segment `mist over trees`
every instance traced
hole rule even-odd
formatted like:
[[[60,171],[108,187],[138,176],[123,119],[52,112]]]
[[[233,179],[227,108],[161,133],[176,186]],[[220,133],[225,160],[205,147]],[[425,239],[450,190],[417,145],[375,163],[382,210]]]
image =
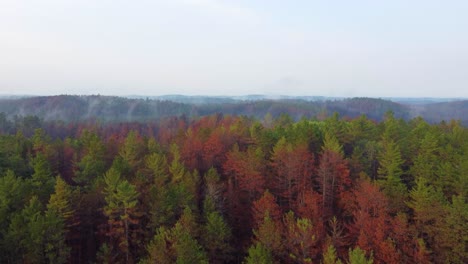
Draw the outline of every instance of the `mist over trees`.
[[[336,112],[345,118],[354,118],[365,115],[369,118],[380,122],[386,112],[392,111],[396,117],[408,120],[420,116],[430,123],[436,123],[453,119],[460,120],[464,125],[468,125],[468,120],[465,114],[468,110],[468,101],[457,101],[435,102],[423,99],[419,99],[393,101],[373,98],[333,98],[311,97],[286,97],[272,98],[264,96],[224,97],[208,97],[196,96],[192,97],[180,96],[164,96],[149,98],[129,98],[97,95],[84,96],[60,95],[56,96],[30,97],[24,98],[0,98],[0,113],[4,113],[0,118],[0,125],[6,117],[9,121],[28,116],[36,116],[42,120],[47,121],[81,122],[91,120],[103,122],[146,122],[174,116],[199,117],[221,113],[227,115],[241,115],[252,116],[261,119],[269,113],[274,119],[285,113],[297,121],[304,117],[308,118],[329,116]]]

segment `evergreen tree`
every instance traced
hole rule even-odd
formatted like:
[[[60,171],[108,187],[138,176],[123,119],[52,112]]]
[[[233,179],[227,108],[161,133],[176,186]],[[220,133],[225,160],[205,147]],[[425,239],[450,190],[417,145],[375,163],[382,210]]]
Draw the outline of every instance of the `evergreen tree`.
[[[372,264],[373,262],[373,260],[372,253],[368,259],[366,256],[366,252],[358,247],[357,247],[353,249],[350,248],[349,251],[349,259],[348,263],[351,264]]]
[[[221,214],[216,211],[207,213],[205,219],[206,223],[203,229],[202,237],[203,245],[207,249],[210,260],[210,263],[226,263],[230,258],[230,254],[232,250],[230,245],[231,237],[231,231],[228,225],[225,221]]]
[[[46,158],[42,153],[38,153],[37,156],[32,159],[32,164],[34,171],[31,181],[34,193],[38,196],[39,200],[43,203],[45,203],[49,200],[49,196],[53,193],[55,181],[55,179],[52,175],[52,171],[51,170],[50,165]]]
[[[323,259],[322,263],[325,264],[342,264],[341,260],[337,257],[337,255],[335,247],[332,245],[330,245],[327,249],[323,255]]]
[[[401,180],[401,176],[403,172],[401,167],[403,163],[398,145],[392,141],[384,140],[382,152],[379,160],[380,164],[378,171],[379,179],[379,183],[385,193],[389,199],[390,212],[397,213],[405,210],[405,200],[407,195],[407,191],[406,187]]]
[[[49,211],[53,212],[57,215],[61,217],[65,222],[72,217],[74,212],[70,204],[71,200],[72,192],[70,187],[61,177],[57,176],[55,186],[55,191],[50,197],[49,203],[48,203],[47,207]]]
[[[111,168],[106,174],[104,178],[106,185],[104,192],[105,192],[105,199],[107,204],[104,209],[104,212],[108,218],[109,230],[109,237],[113,238],[119,251],[123,256],[126,263],[129,263],[131,256],[130,247],[131,225],[136,225],[138,221],[136,217],[137,215],[135,209],[136,209],[138,193],[135,186],[131,184],[126,180],[120,180],[120,174],[115,169]],[[133,241],[135,244],[137,241]]]
[[[246,258],[245,263],[248,264],[271,264],[275,263],[274,259],[270,250],[261,243],[260,242],[256,242],[255,244],[250,247],[248,251],[248,255]]]

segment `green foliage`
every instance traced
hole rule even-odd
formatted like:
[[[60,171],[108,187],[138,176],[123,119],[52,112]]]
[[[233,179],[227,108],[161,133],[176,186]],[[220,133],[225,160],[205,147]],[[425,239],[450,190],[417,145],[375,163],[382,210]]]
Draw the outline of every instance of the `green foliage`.
[[[246,257],[245,262],[247,264],[270,264],[275,263],[274,259],[270,250],[263,245],[262,243],[258,242],[257,242],[249,248],[248,252],[248,256]]]
[[[130,166],[131,170],[135,172],[142,165],[144,154],[146,151],[146,147],[144,143],[136,131],[130,131],[127,136],[122,147],[121,148],[119,154],[126,163]]]
[[[65,220],[64,222],[63,216],[58,214],[54,211],[47,211],[44,218],[44,224],[45,224],[43,236],[44,241],[43,243],[45,248],[44,251],[48,263],[68,263],[69,258],[70,254],[70,249],[65,241],[66,229]]]
[[[32,159],[32,165],[34,170],[34,174],[32,175],[31,184],[34,192],[42,203],[46,203],[49,199],[49,196],[53,193],[55,182],[55,177],[52,176],[52,172],[49,163],[44,155],[38,152],[37,156]]]
[[[130,239],[131,225],[135,225],[137,222],[137,215],[135,209],[138,201],[137,199],[139,195],[135,186],[131,184],[126,180],[120,180],[120,174],[112,168],[105,175],[104,180],[106,184],[104,191],[107,204],[104,208],[104,212],[108,219],[108,223],[110,227],[109,236],[113,239],[117,246],[114,248],[118,248],[118,253],[123,255],[122,257],[128,263],[131,258]]]
[[[7,171],[5,175],[0,177],[0,230],[5,230],[7,224],[10,217],[13,212],[18,211],[23,207],[24,201],[28,194],[26,193],[27,189],[26,183],[20,178],[16,177],[13,171]]]
[[[147,250],[149,255],[145,263],[154,263],[169,264],[174,263],[175,259],[174,253],[172,251],[170,243],[171,237],[170,231],[163,227],[160,227],[157,231],[153,239],[149,245],[148,244]]]
[[[341,260],[337,257],[337,255],[335,247],[332,245],[330,245],[327,249],[323,255],[323,259],[322,263],[325,264],[342,264]]]
[[[357,247],[353,249],[349,249],[349,259],[348,263],[351,264],[372,264],[373,262],[373,258],[372,253],[368,259],[366,256],[366,252],[358,247]]]
[[[282,247],[283,245],[282,240],[279,223],[273,221],[267,212],[262,223],[259,225],[258,229],[253,231],[256,240],[260,243],[271,252],[278,253],[282,252]]]
[[[85,130],[82,134],[80,140],[79,138],[79,143],[81,146],[83,154],[82,158],[77,162],[76,167],[77,169],[75,173],[74,181],[78,183],[83,185],[87,185],[91,183],[99,176],[100,176],[105,172],[106,168],[105,156],[106,150],[105,146],[99,137],[96,133]]]
[[[166,156],[162,154],[157,153],[153,153],[146,157],[146,165],[148,169],[150,169],[151,172],[154,178],[154,186],[158,188],[159,187],[165,186],[168,182],[169,178],[169,173],[167,161]]]
[[[230,228],[220,213],[215,211],[207,214],[206,217],[206,223],[203,228],[203,232],[201,237],[203,242],[203,246],[207,249],[210,259],[210,263],[226,263],[230,258],[230,254],[232,250],[230,243],[232,235]]]
[[[384,192],[389,199],[389,203],[390,211],[394,213],[405,211],[405,202],[407,194],[407,189],[401,180],[403,160],[402,160],[398,145],[396,145],[393,141],[389,141],[383,140],[383,147],[381,155],[379,159],[380,165],[378,169],[378,174],[380,179],[379,182]]]
[[[468,243],[468,204],[466,201],[466,197],[460,196],[452,196],[452,202],[448,207],[448,212],[447,216],[444,220],[443,232],[437,240],[442,244],[443,250],[441,253],[445,257],[443,261],[447,263],[468,263],[468,253],[467,249]]]
[[[72,193],[71,188],[67,184],[61,177],[56,177],[55,192],[51,196],[49,202],[47,205],[48,210],[53,212],[59,216],[64,220],[67,220],[71,218],[74,212],[70,205]]]
[[[332,134],[328,132],[326,132],[324,137],[323,148],[322,146],[322,151],[327,151],[325,150],[334,151],[332,152],[343,154],[343,150],[342,147],[336,137]]]
[[[398,145],[392,141],[383,141],[383,148],[379,160],[380,166],[378,170],[379,178],[384,179],[389,178],[393,178],[398,179],[402,174],[402,169],[401,167],[403,163]]]
[[[316,238],[313,231],[313,226],[311,220],[307,218],[300,218],[294,219],[294,213],[290,212],[285,216],[286,240],[286,247],[290,258],[294,260],[294,262],[301,263],[311,263],[313,258],[315,258],[315,255],[313,255],[313,249],[316,244]]]
[[[439,163],[439,159],[437,158],[439,150],[437,137],[432,133],[427,133],[421,141],[420,146],[417,157],[415,159],[414,164],[411,170],[412,174],[416,179],[422,177],[427,179],[432,182],[436,181],[436,177],[435,173],[437,170]]]
[[[174,241],[172,246],[175,252],[176,258],[176,263],[180,264],[191,263],[208,263],[208,259],[203,249],[197,241],[191,236],[190,231],[185,228],[181,224],[177,223],[172,231],[172,236]]]

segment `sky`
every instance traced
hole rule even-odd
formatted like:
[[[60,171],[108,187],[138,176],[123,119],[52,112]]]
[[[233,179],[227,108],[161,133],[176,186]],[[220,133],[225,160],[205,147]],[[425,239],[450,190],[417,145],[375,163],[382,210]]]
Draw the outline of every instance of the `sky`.
[[[19,95],[90,94],[113,95],[157,95],[174,94],[197,95],[238,95],[255,94],[307,96],[430,97],[468,97],[468,0],[393,0],[389,1],[367,0],[235,0],[0,0],[0,94]]]

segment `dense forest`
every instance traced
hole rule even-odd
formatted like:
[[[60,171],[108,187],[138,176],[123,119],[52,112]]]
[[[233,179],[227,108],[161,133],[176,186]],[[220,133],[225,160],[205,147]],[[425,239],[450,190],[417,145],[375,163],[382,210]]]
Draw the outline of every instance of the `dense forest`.
[[[76,120],[72,122],[48,121],[32,116],[10,118],[8,114],[0,114],[0,263],[334,263],[468,263],[468,129],[458,121],[429,123],[421,118],[403,119],[408,117],[388,112],[378,121],[363,116],[342,118],[339,114],[313,116],[297,119],[285,114],[266,114],[263,118],[217,114],[199,117],[178,116],[143,122],[106,122]],[[186,105],[176,104],[183,110]]]
[[[16,117],[33,115],[47,121],[61,120],[67,122],[93,119],[103,122],[130,122],[135,121],[144,122],[166,117],[177,116],[197,117],[221,113],[227,115],[242,115],[253,116],[261,120],[266,114],[271,114],[275,119],[285,112],[297,122],[303,117],[312,118],[318,116],[327,116],[336,112],[343,117],[355,118],[364,115],[371,119],[381,121],[386,112],[392,111],[395,117],[408,120],[421,116],[428,122],[433,124],[452,119],[460,120],[463,125],[468,125],[468,118],[465,114],[468,110],[468,101],[454,101],[450,99],[443,100],[415,99],[402,99],[393,101],[373,98],[333,98],[311,97],[285,97],[273,98],[262,96],[230,97],[175,96],[164,96],[148,98],[130,98],[94,95],[90,96],[62,95],[55,96],[30,97],[22,98],[0,98],[0,109],[8,118],[12,119]]]

